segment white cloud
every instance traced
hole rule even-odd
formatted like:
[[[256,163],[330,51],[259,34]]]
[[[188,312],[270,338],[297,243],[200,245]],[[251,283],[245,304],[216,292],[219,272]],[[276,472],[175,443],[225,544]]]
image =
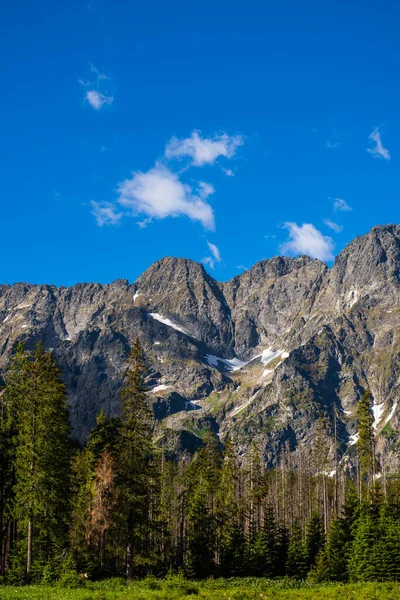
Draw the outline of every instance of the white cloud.
[[[206,256],[208,257],[203,258],[201,262],[210,266],[210,268],[214,269],[216,263],[220,263],[222,261],[219,249],[216,245],[212,243],[207,240],[207,244],[209,249],[211,253],[211,256]]]
[[[340,225],[334,222],[329,219],[324,219],[324,223],[331,229],[335,232],[338,233],[339,233],[343,230],[343,226]]]
[[[95,201],[91,201],[92,210],[92,214],[94,215],[99,226],[108,225],[118,225],[122,217],[122,212],[117,212],[117,208],[113,204],[106,202],[99,203]]]
[[[109,88],[111,87],[111,78],[102,72],[94,65],[90,63],[89,68],[90,73],[88,81],[80,79],[79,82],[85,89],[86,87],[85,100],[96,110],[100,110],[105,105],[110,105],[114,102],[114,97]]]
[[[325,146],[329,149],[336,149],[340,147],[340,142],[338,142],[327,140]]]
[[[232,169],[228,168],[222,167],[222,171],[229,177],[234,177],[235,175],[234,171]]]
[[[333,208],[335,212],[340,211],[345,211],[343,212],[351,211],[353,210],[344,199],[336,198],[331,198],[334,200],[333,204]]]
[[[198,190],[196,194],[190,186],[181,182],[176,174],[172,172],[163,164],[157,163],[155,167],[146,172],[139,172],[133,173],[132,177],[122,182],[118,188],[119,195],[118,202],[131,210],[133,214],[141,214],[150,219],[154,218],[161,219],[168,217],[186,216],[195,221],[200,221],[204,227],[211,230],[215,230],[215,225],[213,209],[207,201],[208,196],[214,192],[214,187],[204,182],[200,182]]]
[[[333,254],[334,244],[332,239],[328,236],[324,236],[320,231],[316,229],[314,225],[305,223],[300,226],[293,222],[286,222],[284,226],[289,230],[289,240],[281,245],[281,250],[284,254],[299,255],[305,254],[313,258],[317,258],[323,261],[330,261],[334,258]]]
[[[106,104],[111,105],[114,99],[113,96],[107,96],[95,90],[88,90],[85,96],[85,98],[88,102],[95,110],[99,110]]]
[[[198,166],[211,165],[221,156],[228,158],[232,158],[239,146],[243,145],[244,139],[242,135],[230,136],[225,133],[216,135],[212,138],[203,138],[200,131],[193,131],[190,137],[181,140],[175,137],[170,140],[165,149],[165,155],[167,159],[190,157],[192,166]]]
[[[387,149],[383,147],[380,133],[378,128],[375,128],[373,132],[369,135],[369,139],[371,142],[375,142],[375,147],[366,149],[370,154],[375,157],[380,157],[386,160],[390,160],[390,154]]]

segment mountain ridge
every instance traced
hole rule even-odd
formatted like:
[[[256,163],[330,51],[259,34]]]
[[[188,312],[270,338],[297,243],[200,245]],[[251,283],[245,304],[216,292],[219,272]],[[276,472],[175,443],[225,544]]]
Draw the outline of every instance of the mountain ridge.
[[[0,285],[0,369],[4,367],[16,343],[23,340],[30,347],[39,340],[53,352],[61,366],[68,390],[74,436],[84,442],[100,408],[112,415],[118,412],[123,365],[132,342],[138,335],[149,360],[149,400],[158,416],[155,436],[172,454],[196,449],[205,426],[210,426],[222,439],[229,434],[241,453],[245,454],[253,441],[259,445],[267,465],[276,465],[285,450],[295,455],[305,451],[316,435],[316,422],[321,414],[325,418],[330,438],[330,461],[335,452],[332,436],[334,415],[338,413],[339,455],[351,455],[351,441],[357,433],[353,409],[364,390],[370,388],[382,416],[377,425],[377,452],[389,465],[398,463],[394,449],[398,441],[393,434],[386,436],[381,431],[399,423],[397,404],[400,368],[400,225],[375,226],[366,235],[355,238],[337,257],[331,268],[317,259],[276,257],[256,263],[252,268],[224,282],[218,282],[198,263],[189,259],[165,257],[154,263],[132,284],[123,278],[109,284],[81,283],[69,287],[20,283]]]

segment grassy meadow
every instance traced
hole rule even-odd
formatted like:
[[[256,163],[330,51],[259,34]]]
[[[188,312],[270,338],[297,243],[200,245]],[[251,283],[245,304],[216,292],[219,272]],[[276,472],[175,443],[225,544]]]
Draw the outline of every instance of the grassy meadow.
[[[85,583],[80,586],[69,588],[43,585],[22,587],[8,586],[0,586],[0,600],[7,600],[172,600],[194,598],[209,600],[261,600],[265,599],[292,600],[400,600],[400,583],[333,584],[315,585],[304,583],[292,582],[287,580],[275,581],[251,578],[231,579],[211,579],[201,582],[187,581],[177,575],[163,580],[148,578],[144,580],[127,584],[123,581],[115,579],[97,583]]]

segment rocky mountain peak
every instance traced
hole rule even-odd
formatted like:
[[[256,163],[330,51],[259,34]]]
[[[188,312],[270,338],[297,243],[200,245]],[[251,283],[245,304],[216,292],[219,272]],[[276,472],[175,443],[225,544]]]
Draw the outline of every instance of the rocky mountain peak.
[[[117,414],[125,360],[134,339],[139,336],[148,360],[149,403],[153,404],[157,420],[156,435],[172,453],[198,447],[204,427],[210,427],[223,438],[229,434],[241,453],[245,453],[253,441],[257,442],[268,464],[277,464],[282,448],[287,447],[295,454],[300,447],[307,453],[314,442],[316,421],[321,413],[331,425],[337,417],[342,456],[351,455],[351,441],[356,434],[355,406],[364,390],[371,389],[379,418],[375,424],[378,437],[377,453],[385,453],[387,464],[395,463],[394,446],[399,425],[400,365],[400,225],[377,226],[364,236],[357,238],[340,253],[331,270],[322,262],[303,256],[297,258],[277,257],[261,261],[248,270],[224,283],[216,282],[200,263],[182,258],[165,257],[152,265],[132,284],[122,278],[110,284],[82,283],[68,288],[20,283],[0,286],[0,366],[4,366],[17,341],[23,341],[30,347],[39,340],[56,355],[68,388],[74,437],[86,439],[101,407],[109,414]]]

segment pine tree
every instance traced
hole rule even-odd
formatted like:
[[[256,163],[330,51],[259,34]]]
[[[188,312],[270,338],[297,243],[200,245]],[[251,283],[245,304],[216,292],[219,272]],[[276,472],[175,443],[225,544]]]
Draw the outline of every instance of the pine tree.
[[[91,544],[90,529],[91,506],[94,492],[95,470],[96,461],[92,451],[88,446],[80,452],[76,454],[72,466],[72,494],[74,498],[74,502],[71,517],[69,532],[69,538],[71,547],[79,569],[85,572],[91,572],[99,567],[99,558],[95,550]]]
[[[13,520],[12,519],[13,495],[13,488],[15,482],[13,464],[14,460],[15,450],[13,423],[3,390],[0,389],[0,576],[5,574],[7,569],[12,541]]]
[[[360,482],[361,498],[363,499],[365,495],[368,491],[373,477],[374,469],[374,436],[372,406],[372,398],[371,393],[368,389],[358,403],[356,414],[358,425],[358,438],[356,446],[359,459],[360,471]]]
[[[217,495],[217,511],[218,531],[220,554],[220,562],[221,574],[226,577],[229,576],[236,576],[243,573],[243,559],[245,544],[245,539],[243,527],[244,515],[239,496],[239,464],[234,449],[232,441],[228,438],[225,442],[223,458]]]
[[[154,466],[154,449],[152,439],[152,430],[153,416],[147,400],[144,380],[147,369],[142,348],[137,338],[129,355],[125,377],[125,384],[121,391],[122,404],[121,409],[121,422],[115,455],[116,488],[117,492],[116,513],[115,517],[119,523],[120,538],[125,548],[125,572],[128,580],[132,579],[135,566],[139,566],[139,559],[143,559],[149,551],[150,522],[154,484],[156,480],[156,474]]]
[[[303,579],[307,573],[307,553],[303,541],[301,529],[299,525],[295,523],[292,529],[290,536],[287,558],[286,565],[286,572],[288,576],[298,579]]]
[[[307,565],[308,569],[314,566],[318,555],[323,549],[325,541],[324,527],[321,518],[319,514],[314,514],[309,520],[306,527],[305,544],[305,549],[307,557]]]
[[[376,522],[371,514],[369,507],[365,506],[360,517],[356,523],[356,529],[354,541],[352,545],[349,562],[349,575],[351,581],[372,581],[377,579],[379,574],[379,566],[377,560],[377,547],[379,540],[378,528]]]
[[[16,353],[10,364],[5,377],[6,383],[5,397],[15,420],[16,436],[15,471],[15,500],[14,509],[22,539],[26,549],[26,560],[25,571],[28,578],[35,560],[37,563],[36,569],[38,572],[54,553],[66,541],[66,527],[69,505],[69,482],[71,449],[69,438],[69,428],[66,391],[59,368],[50,352],[45,352],[39,343],[33,354],[25,352],[23,346],[18,346]]]
[[[333,519],[329,528],[325,550],[328,567],[329,577],[330,580],[343,582],[348,580],[348,564],[356,527],[355,524],[358,518],[360,505],[355,489],[352,486],[348,491],[340,517]]]
[[[271,578],[278,575],[278,541],[279,537],[277,525],[276,524],[274,510],[272,505],[268,504],[265,509],[264,516],[264,522],[262,532],[264,542],[265,558],[264,569],[263,576]]]
[[[217,491],[220,479],[221,455],[219,449],[219,442],[215,435],[207,431],[204,440],[204,445],[198,452],[184,475],[186,482],[187,532],[187,553],[185,561],[186,572],[191,577],[201,578],[212,574],[216,569],[215,561],[217,545]]]

